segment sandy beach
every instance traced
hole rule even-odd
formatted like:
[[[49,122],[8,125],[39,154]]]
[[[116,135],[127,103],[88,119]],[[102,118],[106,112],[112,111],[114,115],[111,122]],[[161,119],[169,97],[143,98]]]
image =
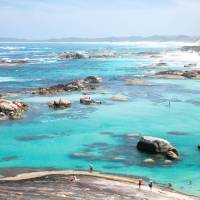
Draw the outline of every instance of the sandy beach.
[[[90,173],[83,171],[73,171],[69,170],[67,171],[45,171],[28,173],[20,174],[16,176],[12,177],[8,177],[0,179],[0,199],[3,200],[30,200],[28,199],[34,200],[49,199],[49,200],[72,199],[88,199],[92,200],[103,199],[117,199],[148,200],[153,200],[156,198],[160,200],[196,200],[200,199],[200,198],[183,194],[177,192],[172,189],[166,188],[156,185],[154,186],[151,192],[146,182],[139,191],[138,187],[138,179],[134,178],[119,176],[115,175],[98,173],[99,172]],[[74,174],[78,180],[75,181],[71,181]]]

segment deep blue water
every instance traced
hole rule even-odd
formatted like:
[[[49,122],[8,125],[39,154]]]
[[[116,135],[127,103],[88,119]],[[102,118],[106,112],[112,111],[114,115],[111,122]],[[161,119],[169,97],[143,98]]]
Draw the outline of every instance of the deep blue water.
[[[117,58],[69,60],[57,60],[57,54],[66,51],[102,51],[106,50],[139,52],[144,51],[159,51],[164,49],[154,47],[148,48],[131,45],[101,44],[41,43],[0,43],[0,59],[28,59],[32,64],[12,66],[0,66],[0,93],[11,92],[18,92],[38,87],[43,87],[62,83],[92,75],[102,76],[103,80],[100,89],[90,92],[91,97],[103,101],[103,105],[87,106],[78,104],[82,92],[64,93],[52,96],[38,96],[24,95],[19,98],[32,105],[30,109],[23,120],[0,122],[0,168],[21,167],[43,168],[48,167],[70,169],[88,169],[88,164],[92,162],[96,170],[107,172],[148,177],[161,184],[171,183],[178,190],[200,195],[200,154],[196,147],[200,140],[200,80],[172,80],[153,78],[144,78],[149,85],[126,85],[127,79],[134,79],[157,70],[182,68],[182,63],[154,69],[145,67],[153,63],[158,62],[160,58],[153,58],[149,56],[134,56]],[[165,165],[162,159],[156,158],[156,164],[148,166],[143,163],[144,158],[154,158],[154,156],[140,153],[135,148],[138,138],[130,137],[129,134],[158,136],[168,140],[180,151],[181,160],[170,165]],[[48,108],[47,102],[63,97],[72,101],[72,107],[66,110],[55,111]],[[123,95],[128,97],[129,102],[112,102],[111,96]],[[171,99],[171,108],[167,105]],[[13,157],[9,161],[4,158]]]

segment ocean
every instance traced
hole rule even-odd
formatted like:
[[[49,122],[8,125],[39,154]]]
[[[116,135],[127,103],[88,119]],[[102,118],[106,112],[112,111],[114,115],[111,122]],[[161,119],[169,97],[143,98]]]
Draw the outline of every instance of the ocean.
[[[160,184],[166,184],[171,183],[174,188],[180,191],[200,196],[200,153],[196,147],[200,142],[200,80],[188,80],[163,79],[144,76],[161,70],[176,69],[185,70],[183,61],[166,60],[170,65],[155,67],[151,64],[165,60],[165,58],[144,55],[133,55],[124,57],[80,59],[76,60],[61,60],[56,58],[61,52],[74,51],[85,52],[104,51],[127,52],[146,52],[153,51],[158,52],[178,49],[177,45],[146,45],[142,44],[84,43],[0,43],[0,60],[28,60],[29,64],[10,66],[0,66],[0,93],[17,93],[39,87],[45,87],[80,79],[91,75],[102,77],[103,81],[98,89],[87,93],[93,98],[102,101],[102,104],[88,106],[78,103],[83,92],[69,92],[48,96],[22,94],[18,97],[32,106],[25,114],[25,118],[17,121],[0,121],[0,169],[14,168],[41,168],[74,169],[88,170],[88,165],[92,162],[96,171],[126,175],[146,177]],[[138,139],[142,134],[164,138],[171,142],[180,152],[180,160],[166,165],[162,157],[142,153],[137,151],[136,146]],[[60,98],[66,98],[72,102],[71,108],[64,110],[53,110],[48,107],[47,102]],[[114,96],[128,96],[128,102],[115,102],[110,99]],[[146,84],[127,84],[127,80],[138,79],[144,79]],[[157,163],[148,165],[143,162],[147,158],[154,158]],[[169,100],[172,105],[169,107]],[[14,99],[17,97],[9,97]]]

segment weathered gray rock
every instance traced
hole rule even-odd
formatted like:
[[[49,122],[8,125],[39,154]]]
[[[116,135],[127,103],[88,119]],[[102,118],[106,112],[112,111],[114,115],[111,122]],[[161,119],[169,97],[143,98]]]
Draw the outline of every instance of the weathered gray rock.
[[[138,150],[149,153],[158,154],[156,153],[164,154],[167,158],[171,160],[175,160],[179,159],[179,155],[177,150],[166,140],[159,138],[147,136],[142,136],[137,145]]]
[[[25,103],[20,100],[11,101],[9,100],[4,99],[0,99],[0,120],[4,120],[11,119],[11,120],[20,119],[23,117],[22,114],[24,112],[28,110],[29,106]]]
[[[94,90],[98,87],[91,82],[86,81],[83,79],[79,79],[81,80],[77,80],[64,84],[60,84],[45,88],[37,88],[31,91],[31,94],[48,95],[50,95],[62,92],[79,91],[90,90]]]
[[[87,77],[83,80],[87,83],[98,83],[102,82],[102,78],[101,77],[93,76],[89,76]]]
[[[59,99],[58,101],[49,102],[48,105],[50,107],[56,109],[65,109],[71,106],[71,102],[67,100],[63,99]]]
[[[96,101],[92,99],[89,97],[82,97],[84,98],[80,98],[80,103],[86,105],[96,104]]]
[[[60,59],[71,59],[69,60],[74,59],[82,59],[87,58],[89,57],[85,54],[78,52],[66,52],[59,56]]]

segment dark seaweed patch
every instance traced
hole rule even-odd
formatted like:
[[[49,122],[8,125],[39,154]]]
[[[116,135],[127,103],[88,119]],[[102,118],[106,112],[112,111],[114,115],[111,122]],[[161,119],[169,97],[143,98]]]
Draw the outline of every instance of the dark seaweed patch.
[[[189,133],[188,132],[176,131],[171,131],[167,132],[167,134],[180,136],[189,135]]]
[[[121,143],[117,144],[109,144],[102,142],[85,145],[85,147],[80,153],[76,153],[69,155],[71,158],[76,159],[82,159],[88,162],[96,161],[100,161],[114,163],[118,163],[126,166],[139,165],[143,165],[147,167],[165,166],[169,166],[171,165],[165,163],[165,161],[164,156],[160,155],[152,154],[151,155],[139,152],[136,147],[140,135],[138,134],[117,135],[117,138],[115,134],[111,134],[113,138],[117,139]],[[143,161],[148,158],[152,158],[155,162],[153,164],[149,165],[149,164]]]
[[[190,103],[191,103],[191,104],[196,106],[200,106],[200,101],[194,100],[188,100],[185,102]]]
[[[16,140],[25,141],[39,140],[46,139],[50,139],[54,137],[47,135],[35,135],[33,136],[20,136],[16,137]]]
[[[119,166],[103,166],[104,169],[118,169],[122,167]]]
[[[0,160],[3,161],[11,161],[19,159],[18,158],[18,156],[7,156],[9,157],[4,157]]]
[[[107,131],[99,133],[102,135],[106,135],[111,136],[115,134],[112,132],[108,132]]]
[[[45,134],[37,135],[33,135],[29,136],[31,135],[23,136],[18,136],[14,139],[21,141],[28,141],[39,140],[48,139],[52,139],[56,137],[61,137],[66,135],[66,133],[62,132],[58,133],[57,133],[50,135]]]

